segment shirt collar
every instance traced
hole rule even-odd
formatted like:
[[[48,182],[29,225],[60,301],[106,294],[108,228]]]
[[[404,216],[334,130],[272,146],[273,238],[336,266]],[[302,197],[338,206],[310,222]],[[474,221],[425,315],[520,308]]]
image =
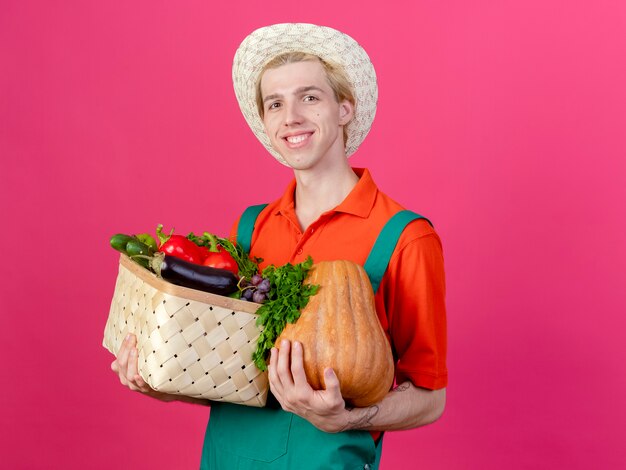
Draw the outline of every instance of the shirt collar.
[[[338,212],[342,212],[365,218],[368,216],[374,204],[378,191],[378,189],[370,174],[369,170],[362,168],[352,168],[359,178],[359,181],[348,195],[333,211]],[[294,197],[296,185],[295,177],[290,183],[280,200],[275,214],[280,214],[287,215],[295,212],[295,204]]]

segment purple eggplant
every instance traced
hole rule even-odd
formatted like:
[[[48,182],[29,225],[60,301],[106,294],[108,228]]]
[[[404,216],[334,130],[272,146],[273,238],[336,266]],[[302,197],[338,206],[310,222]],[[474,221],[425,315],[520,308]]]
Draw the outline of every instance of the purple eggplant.
[[[170,255],[164,255],[160,265],[160,274],[162,278],[174,284],[215,294],[226,296],[234,292],[238,289],[239,278],[232,271],[192,263]]]

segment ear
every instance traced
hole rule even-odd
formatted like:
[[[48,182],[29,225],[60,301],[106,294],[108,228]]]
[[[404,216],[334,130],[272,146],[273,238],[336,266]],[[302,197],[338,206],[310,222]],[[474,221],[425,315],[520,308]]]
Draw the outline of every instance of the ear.
[[[347,99],[339,103],[339,124],[344,125],[348,124],[354,116],[354,106]]]

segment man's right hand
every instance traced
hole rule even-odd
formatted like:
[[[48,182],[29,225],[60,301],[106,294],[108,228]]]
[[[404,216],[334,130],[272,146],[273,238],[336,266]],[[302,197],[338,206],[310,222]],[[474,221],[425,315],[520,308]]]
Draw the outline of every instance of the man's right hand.
[[[117,357],[111,364],[111,369],[117,374],[122,385],[127,387],[131,390],[136,391],[165,402],[178,401],[207,406],[211,403],[207,400],[180,395],[168,394],[154,390],[146,383],[138,372],[138,352],[136,346],[137,341],[135,335],[129,333],[123,342],[118,352]]]
[[[130,390],[137,391],[154,396],[151,392],[160,393],[153,391],[138,373],[138,354],[136,346],[136,336],[132,334],[128,334],[121,346],[118,352],[117,357],[111,364],[111,369],[117,374],[122,385],[127,386]]]

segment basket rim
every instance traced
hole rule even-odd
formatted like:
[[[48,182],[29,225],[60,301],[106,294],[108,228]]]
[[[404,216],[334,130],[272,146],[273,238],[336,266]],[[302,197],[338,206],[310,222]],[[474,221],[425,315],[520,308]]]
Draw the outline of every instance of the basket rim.
[[[256,303],[240,300],[225,296],[210,293],[173,284],[158,277],[152,272],[133,261],[126,254],[121,254],[119,262],[121,268],[123,267],[154,288],[162,292],[170,295],[204,303],[221,307],[232,310],[256,315],[256,312],[261,305]]]

